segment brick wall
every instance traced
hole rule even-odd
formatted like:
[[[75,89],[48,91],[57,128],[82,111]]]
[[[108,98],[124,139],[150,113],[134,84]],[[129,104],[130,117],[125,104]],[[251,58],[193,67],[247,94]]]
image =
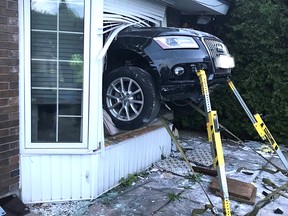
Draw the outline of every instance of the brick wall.
[[[1,0],[0,3],[0,197],[6,196],[6,195],[18,192],[19,184],[19,128],[18,83],[18,73],[19,69],[18,64],[18,19],[18,0]]]

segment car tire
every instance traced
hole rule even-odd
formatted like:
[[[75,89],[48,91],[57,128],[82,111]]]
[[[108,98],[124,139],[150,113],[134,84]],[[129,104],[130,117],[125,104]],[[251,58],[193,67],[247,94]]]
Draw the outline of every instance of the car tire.
[[[159,94],[156,90],[154,82],[150,74],[141,68],[130,66],[124,66],[115,69],[104,75],[103,104],[104,108],[110,116],[116,127],[123,130],[131,130],[139,128],[146,125],[156,118],[160,109],[160,99]]]

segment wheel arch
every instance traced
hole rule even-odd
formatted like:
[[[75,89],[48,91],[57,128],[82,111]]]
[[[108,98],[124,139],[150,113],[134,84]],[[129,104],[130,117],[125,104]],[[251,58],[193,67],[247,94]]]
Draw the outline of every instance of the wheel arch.
[[[118,50],[114,50],[108,51],[106,60],[105,64],[105,68],[106,68],[104,73],[108,73],[116,68],[123,66],[133,66],[138,67],[148,72],[152,77],[155,85],[158,86],[160,83],[160,75],[155,66],[153,66],[153,61],[143,52],[138,52],[134,50],[124,49],[116,49]]]

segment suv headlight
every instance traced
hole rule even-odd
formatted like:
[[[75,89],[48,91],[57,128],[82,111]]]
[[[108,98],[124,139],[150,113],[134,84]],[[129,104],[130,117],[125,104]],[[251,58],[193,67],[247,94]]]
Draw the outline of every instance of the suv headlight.
[[[215,64],[216,68],[220,68],[227,69],[234,68],[235,66],[235,62],[233,57],[229,55],[220,55],[215,58]]]
[[[199,48],[199,46],[195,40],[191,37],[181,36],[164,36],[160,37],[157,37],[153,38],[156,43],[164,49],[177,49],[194,48]]]

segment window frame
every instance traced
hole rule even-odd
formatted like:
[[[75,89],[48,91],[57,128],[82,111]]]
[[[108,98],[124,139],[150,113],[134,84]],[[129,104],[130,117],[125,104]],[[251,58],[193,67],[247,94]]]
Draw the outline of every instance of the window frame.
[[[28,149],[38,151],[48,150],[47,152],[60,152],[61,148],[66,153],[69,148],[73,153],[75,149],[75,152],[80,153],[79,150],[83,150],[84,153],[90,149],[88,143],[88,135],[89,101],[89,79],[90,57],[90,29],[91,25],[90,12],[90,8],[91,6],[90,1],[84,1],[84,38],[83,65],[82,108],[82,121],[83,121],[81,130],[82,142],[32,142],[31,131],[32,118],[31,103],[31,0],[28,1],[23,1],[23,10],[24,12],[23,17],[24,21],[22,25],[26,31],[23,32],[23,48],[24,55],[21,56],[24,60],[24,92],[25,90],[24,99],[24,124],[23,124],[25,132],[24,144],[24,149]]]

